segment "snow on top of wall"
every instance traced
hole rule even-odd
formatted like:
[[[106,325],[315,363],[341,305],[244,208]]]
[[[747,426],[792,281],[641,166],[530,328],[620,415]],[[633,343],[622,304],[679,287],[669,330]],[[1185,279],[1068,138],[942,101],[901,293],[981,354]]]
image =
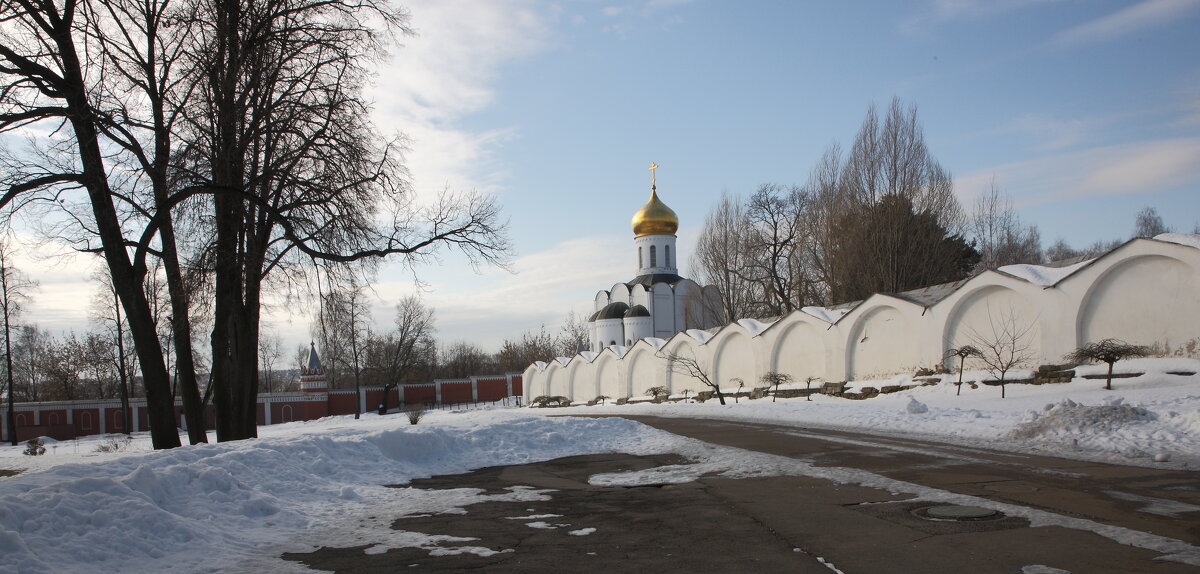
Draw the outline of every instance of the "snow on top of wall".
[[[1045,287],[1052,286],[1094,260],[1090,259],[1075,264],[1063,267],[1052,267],[1028,264],[1016,264],[999,267],[997,271],[1004,273],[1037,285]]]
[[[1174,243],[1200,249],[1200,234],[1172,233],[1164,233],[1154,237],[1155,240],[1166,242]]]
[[[545,370],[548,365],[546,362],[542,361],[536,361],[532,364],[539,370]]]
[[[667,342],[665,339],[653,337],[647,337],[642,340],[651,345],[655,350],[661,350],[662,348]]]
[[[554,360],[557,362],[562,366],[567,366],[571,359],[570,357],[556,357]]]
[[[592,362],[598,354],[598,353],[590,351],[585,350],[578,353],[588,362]]]
[[[831,324],[836,322],[849,312],[850,308],[841,308],[837,309],[815,306],[807,306],[800,309],[801,311]]]
[[[765,322],[752,319],[741,319],[736,322],[747,330],[752,336],[756,336],[760,334],[776,322],[775,321]]]
[[[700,343],[704,343],[711,339],[712,334],[706,331],[698,329],[688,329],[684,333]]]

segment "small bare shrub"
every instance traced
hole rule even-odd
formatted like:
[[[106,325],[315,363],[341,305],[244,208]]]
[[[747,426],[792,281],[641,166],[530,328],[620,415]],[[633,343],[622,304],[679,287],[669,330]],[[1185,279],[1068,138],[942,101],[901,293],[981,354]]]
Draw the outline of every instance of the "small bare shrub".
[[[411,425],[416,425],[424,416],[426,412],[424,405],[418,404],[406,406],[404,411],[407,418]]]
[[[110,453],[128,451],[132,441],[131,437],[126,436],[118,437],[108,436],[95,448],[94,452],[101,453]]]

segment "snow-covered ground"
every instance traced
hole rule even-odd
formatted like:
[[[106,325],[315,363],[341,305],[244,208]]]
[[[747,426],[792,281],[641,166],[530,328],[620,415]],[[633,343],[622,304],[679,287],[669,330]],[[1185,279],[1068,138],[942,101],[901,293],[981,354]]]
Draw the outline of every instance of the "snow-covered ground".
[[[369,552],[416,545],[437,554],[496,552],[465,539],[392,530],[397,515],[459,511],[468,504],[485,500],[540,500],[547,495],[533,488],[517,488],[502,494],[485,494],[473,489],[431,490],[386,487],[421,477],[598,452],[679,453],[696,463],[592,477],[599,484],[683,482],[702,475],[755,476],[798,474],[910,493],[927,499],[988,506],[1041,523],[1085,528],[1125,543],[1156,550],[1200,566],[1200,549],[1178,541],[904,483],[862,471],[813,467],[809,462],[700,443],[622,419],[551,418],[544,415],[626,413],[705,417],[914,435],[968,444],[1148,465],[1195,468],[1200,462],[1200,375],[1178,376],[1165,371],[1200,371],[1200,360],[1131,360],[1117,369],[1147,374],[1115,381],[1113,391],[1103,390],[1104,381],[1078,379],[1065,385],[1011,385],[1004,400],[995,386],[964,387],[959,397],[953,384],[926,386],[862,401],[825,397],[698,404],[633,405],[431,413],[415,427],[401,416],[332,417],[318,421],[261,427],[259,439],[150,452],[148,436],[138,436],[115,452],[96,452],[113,440],[99,437],[48,444],[45,456],[22,456],[23,447],[0,447],[0,469],[25,470],[0,482],[0,572],[89,571],[305,571],[302,566],[276,558],[284,551],[308,551],[316,547],[370,545]],[[854,387],[904,383],[896,380],[850,383]],[[591,532],[588,524],[571,524],[572,532]],[[1080,374],[1103,371],[1102,367],[1080,369]]]

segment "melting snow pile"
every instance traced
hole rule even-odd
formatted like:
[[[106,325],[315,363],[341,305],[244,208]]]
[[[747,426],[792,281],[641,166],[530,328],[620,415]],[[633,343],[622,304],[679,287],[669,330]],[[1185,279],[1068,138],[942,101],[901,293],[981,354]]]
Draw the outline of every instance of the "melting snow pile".
[[[1060,402],[1046,405],[1042,414],[1031,410],[1027,421],[1019,425],[1008,434],[1008,438],[1017,440],[1058,435],[1075,435],[1091,433],[1109,433],[1126,428],[1130,424],[1148,422],[1157,419],[1156,415],[1143,407],[1122,404],[1120,399],[1109,404],[1093,406],[1081,405],[1069,399],[1064,399]]]

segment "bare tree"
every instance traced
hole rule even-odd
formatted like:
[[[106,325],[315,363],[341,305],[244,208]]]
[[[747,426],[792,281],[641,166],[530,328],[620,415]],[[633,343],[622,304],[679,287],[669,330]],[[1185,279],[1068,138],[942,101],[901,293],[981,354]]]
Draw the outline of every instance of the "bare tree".
[[[1137,214],[1135,222],[1135,229],[1133,237],[1138,238],[1152,238],[1160,234],[1169,233],[1170,229],[1165,224],[1162,218],[1154,207],[1145,207]]]
[[[779,386],[791,382],[794,378],[789,374],[776,372],[772,371],[764,374],[759,380],[770,387],[774,387],[774,391],[772,397],[772,402],[775,402],[778,394]]]
[[[422,366],[429,367],[436,360],[435,323],[435,313],[433,308],[426,306],[416,295],[403,298],[396,306],[396,313],[394,321],[394,329],[375,339],[372,346],[373,352],[368,354],[368,364],[382,372],[385,380],[383,410],[387,409],[388,393],[402,382],[414,371]]]
[[[981,332],[973,328],[969,329],[968,337],[979,352],[978,358],[985,366],[991,375],[998,378],[1002,391],[1002,398],[1006,397],[1006,373],[1017,366],[1026,363],[1034,358],[1032,342],[1036,321],[1022,322],[1014,309],[1010,308],[994,315],[989,307],[989,322],[986,331]]]
[[[720,201],[708,214],[698,238],[692,263],[691,273],[702,284],[719,288],[725,323],[752,315],[751,308],[758,297],[758,285],[752,281],[747,270],[753,259],[748,250],[748,239],[747,234],[750,224],[741,200],[726,191],[722,193]]]
[[[127,341],[128,324],[123,315],[119,298],[112,284],[106,268],[101,268],[94,278],[99,285],[92,304],[91,315],[92,320],[104,333],[103,337],[89,335],[86,341],[99,343],[103,348],[97,349],[95,360],[110,363],[117,379],[117,393],[121,401],[123,418],[123,429],[127,435],[131,432],[132,415],[129,402],[130,394],[130,380],[136,366],[130,364],[131,353],[127,351],[131,342]]]
[[[588,325],[587,316],[577,314],[572,310],[565,317],[557,338],[558,356],[571,356],[586,348],[588,337]],[[545,359],[536,360],[547,360],[553,358],[552,356]]]
[[[408,15],[382,0],[350,1],[266,0],[248,5],[235,2],[206,2],[201,38],[190,52],[207,77],[189,120],[190,145],[196,159],[191,168],[191,186],[212,194],[213,252],[215,319],[212,340],[215,397],[219,413],[218,439],[229,440],[255,436],[254,416],[259,308],[268,275],[283,283],[294,279],[298,258],[343,263],[397,254],[410,266],[429,260],[443,247],[459,249],[474,263],[504,264],[511,253],[497,203],[487,195],[446,193],[421,208],[413,201],[401,162],[401,142],[385,140],[374,131],[362,90],[370,78],[369,61],[382,55],[385,39],[406,32]]]
[[[808,199],[800,188],[783,189],[780,185],[761,185],[750,198],[747,207],[747,218],[751,224],[747,248],[756,256],[749,258],[750,264],[747,270],[760,286],[758,290],[762,297],[762,316],[781,316],[804,304],[804,280],[799,262],[800,247],[803,240],[800,218]]]
[[[960,363],[958,371],[958,380],[956,384],[956,395],[961,395],[962,380],[963,374],[963,367],[967,358],[982,356],[982,352],[974,346],[968,345],[964,345],[959,347],[950,349],[946,355],[954,355],[960,359]]]
[[[711,389],[722,405],[726,404],[719,382],[712,380],[708,373],[707,367],[692,353],[686,355],[672,351],[661,350],[655,355],[666,360],[668,370],[674,373],[684,375],[695,379]]]
[[[107,17],[103,6],[71,0],[60,3],[5,0],[0,7],[5,16],[0,32],[0,119],[0,134],[39,125],[48,137],[41,140],[44,147],[30,152],[33,157],[5,156],[2,166],[3,193],[0,206],[14,210],[39,204],[62,210],[75,233],[58,237],[74,241],[80,249],[102,254],[127,317],[144,379],[153,447],[168,448],[179,445],[169,379],[153,317],[142,289],[155,224],[137,230],[133,219],[160,221],[162,214],[149,211],[136,200],[136,172],[109,168],[108,163],[117,159],[112,147],[125,139],[118,128],[127,120],[108,96],[121,91],[104,82],[118,74],[109,70],[108,53],[95,39]],[[86,201],[74,200],[82,192]],[[115,17],[114,25],[125,23]]]
[[[543,325],[536,331],[528,331],[522,334],[520,339],[515,341],[507,339],[503,342],[500,349],[494,356],[494,360],[498,368],[502,371],[520,371],[530,364],[537,361],[548,361],[560,356],[573,356],[576,352],[576,344],[572,343],[561,336],[556,338]]]
[[[976,267],[976,273],[1012,264],[1042,264],[1042,252],[1040,242],[1040,233],[1035,225],[1023,226],[1008,197],[1002,194],[994,180],[988,189],[977,198],[968,225],[976,247],[980,254],[980,260]]]
[[[1112,377],[1114,363],[1128,358],[1143,357],[1151,354],[1151,347],[1130,344],[1118,339],[1109,338],[1096,342],[1087,344],[1066,355],[1064,359],[1071,362],[1078,363],[1090,361],[1097,361],[1106,363],[1108,367],[1105,389],[1112,390]]]
[[[440,378],[462,378],[494,371],[495,364],[492,356],[477,345],[466,341],[443,343],[438,353],[438,363],[436,371]]]
[[[7,391],[7,433],[13,446],[17,445],[14,408],[15,402],[14,389],[15,385],[13,361],[13,327],[11,322],[20,314],[22,302],[26,301],[33,290],[37,289],[37,283],[32,281],[12,265],[10,251],[7,241],[0,240],[0,309],[3,313],[5,354],[5,367]]]
[[[265,376],[265,392],[268,393],[276,392],[273,382],[275,371],[275,367],[283,352],[282,347],[282,339],[278,334],[272,333],[260,334],[259,347],[259,358],[262,370]]]

